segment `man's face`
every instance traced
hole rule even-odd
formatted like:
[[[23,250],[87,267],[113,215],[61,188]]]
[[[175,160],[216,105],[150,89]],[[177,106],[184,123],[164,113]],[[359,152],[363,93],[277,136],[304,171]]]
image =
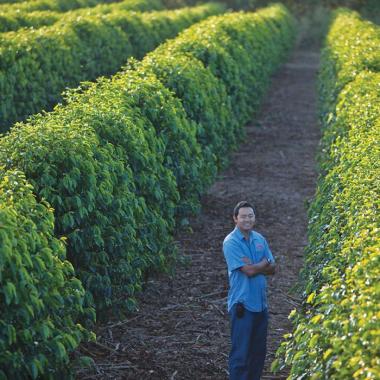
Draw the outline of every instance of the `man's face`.
[[[255,215],[253,209],[250,207],[242,207],[241,209],[240,207],[237,217],[234,216],[234,220],[237,227],[242,231],[248,232],[248,231],[252,230],[255,220]]]

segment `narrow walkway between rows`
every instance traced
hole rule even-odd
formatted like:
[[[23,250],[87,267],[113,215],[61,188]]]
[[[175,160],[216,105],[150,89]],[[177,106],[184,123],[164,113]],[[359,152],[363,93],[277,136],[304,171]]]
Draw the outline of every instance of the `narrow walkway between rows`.
[[[249,200],[255,205],[257,217],[256,229],[266,237],[276,258],[277,274],[269,280],[270,321],[267,362],[263,379],[286,379],[286,372],[273,376],[268,369],[283,335],[290,330],[289,313],[297,304],[297,296],[290,292],[292,286],[296,283],[299,271],[302,266],[307,227],[306,204],[314,194],[316,177],[315,166],[315,156],[320,133],[316,116],[316,93],[315,85],[319,54],[309,51],[296,51],[286,65],[274,76],[272,86],[255,121],[247,127],[247,137],[232,158],[230,168],[221,173],[218,180],[202,199],[202,213],[190,222],[193,233],[183,232],[177,236],[177,243],[183,258],[174,277],[162,276],[150,280],[139,301],[140,310],[124,321],[111,323],[98,329],[98,343],[82,346],[81,352],[95,358],[96,370],[80,370],[77,377],[81,379],[151,379],[164,380],[205,379],[222,380],[227,379],[227,361],[229,349],[229,325],[226,303],[228,284],[226,266],[221,249],[223,239],[233,228],[232,209],[239,200]]]

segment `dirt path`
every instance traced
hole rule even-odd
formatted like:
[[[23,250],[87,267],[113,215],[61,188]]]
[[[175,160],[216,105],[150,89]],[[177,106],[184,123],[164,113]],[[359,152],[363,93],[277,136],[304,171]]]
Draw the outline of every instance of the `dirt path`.
[[[306,228],[307,224],[305,202],[313,196],[316,176],[314,160],[319,134],[316,118],[315,80],[319,54],[306,51],[296,51],[290,60],[274,78],[272,87],[255,122],[247,128],[247,138],[232,158],[230,167],[221,174],[218,180],[203,199],[201,215],[190,223],[194,234],[183,233],[176,238],[185,262],[178,265],[176,276],[172,279],[163,276],[150,280],[146,289],[140,300],[140,310],[125,321],[98,328],[98,343],[82,347],[82,353],[91,354],[96,363],[96,371],[78,371],[78,379],[155,379],[160,380],[207,379],[220,380],[227,379],[227,357],[229,350],[229,323],[226,311],[226,298],[228,286],[226,267],[221,250],[222,239],[233,229],[231,215],[233,206],[240,200],[248,200],[256,204],[257,228],[267,239],[277,260],[277,274],[269,280],[270,326],[266,367],[263,379],[284,379],[286,372],[276,376],[270,375],[269,368],[282,336],[291,327],[287,318],[295,304],[293,297],[288,295],[291,286],[295,284],[302,263],[303,249],[306,244]]]

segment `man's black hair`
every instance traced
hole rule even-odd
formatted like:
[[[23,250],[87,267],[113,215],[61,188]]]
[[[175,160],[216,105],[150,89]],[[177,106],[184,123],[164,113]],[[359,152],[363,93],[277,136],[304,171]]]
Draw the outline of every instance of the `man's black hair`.
[[[233,213],[234,216],[237,217],[239,213],[239,209],[241,208],[248,207],[254,209],[253,205],[246,201],[240,201],[235,207]],[[254,212],[255,214],[255,211]]]

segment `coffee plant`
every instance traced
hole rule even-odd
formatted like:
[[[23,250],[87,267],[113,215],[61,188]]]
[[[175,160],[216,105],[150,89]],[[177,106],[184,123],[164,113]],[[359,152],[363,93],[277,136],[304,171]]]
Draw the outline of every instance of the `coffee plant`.
[[[16,378],[21,379],[32,379],[41,378],[52,379],[70,373],[69,355],[82,341],[93,337],[79,321],[93,321],[94,311],[90,308],[84,306],[84,290],[80,281],[75,277],[73,267],[66,259],[65,245],[63,240],[54,237],[54,222],[53,209],[44,201],[38,202],[33,194],[33,187],[26,181],[23,173],[18,170],[6,170],[0,166],[0,222],[1,226],[0,243],[0,379]]]
[[[81,8],[62,13],[57,11],[47,10],[42,10],[30,12],[17,9],[8,8],[5,10],[0,10],[0,32],[16,31],[21,28],[30,27],[37,28],[54,24],[56,22],[69,19],[75,17],[102,15],[113,12],[129,10],[130,11],[144,11],[161,10],[164,8],[159,0],[124,0],[124,1],[113,3],[100,3],[98,6]]]
[[[65,88],[76,86],[83,80],[95,80],[98,76],[114,74],[131,56],[142,58],[148,51],[153,49],[167,38],[174,37],[179,31],[208,16],[222,12],[224,8],[219,4],[212,3],[202,6],[178,10],[141,13],[120,10],[102,15],[94,14],[66,17],[51,26],[34,29],[25,29],[15,32],[4,33],[0,42],[1,55],[0,60],[0,130],[6,131],[12,123],[44,109],[50,109],[62,100],[61,93]]]
[[[359,15],[344,8],[334,13],[322,56],[322,64],[319,82],[323,135],[319,160],[321,173],[315,198],[309,210],[309,245],[307,249],[306,264],[302,274],[304,289],[302,308],[292,311],[291,317],[295,326],[293,332],[287,335],[278,352],[279,356],[272,367],[292,366],[289,379],[379,379],[380,358],[379,311],[380,295],[378,281],[378,270],[380,262],[380,221],[379,217],[380,165],[380,91],[379,54],[380,30],[378,26],[361,19]]]

